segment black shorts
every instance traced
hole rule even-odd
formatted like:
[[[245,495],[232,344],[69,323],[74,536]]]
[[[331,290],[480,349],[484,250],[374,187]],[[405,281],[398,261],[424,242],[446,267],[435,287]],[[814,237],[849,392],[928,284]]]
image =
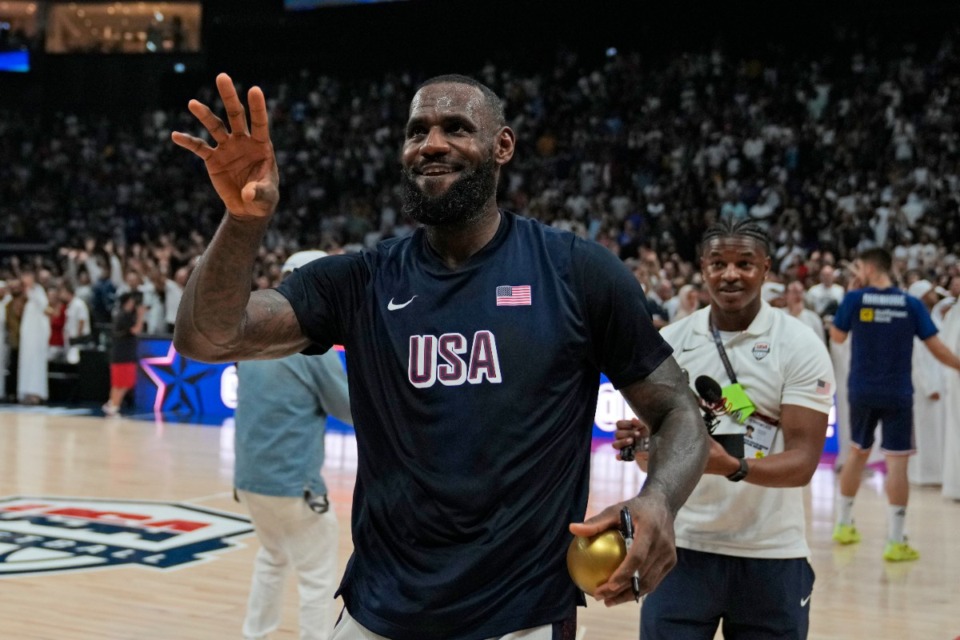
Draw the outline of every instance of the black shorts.
[[[881,451],[894,455],[908,455],[915,451],[913,432],[913,405],[903,405],[895,407],[877,407],[850,401],[850,424],[851,438],[853,445],[862,450],[869,451],[874,444],[874,435],[878,422],[881,426]]]
[[[808,634],[810,605],[815,575],[806,558],[784,559],[755,559],[707,553],[677,548],[678,563],[655,590],[645,598],[641,610],[640,640],[712,640],[721,621],[725,640],[804,640]]]

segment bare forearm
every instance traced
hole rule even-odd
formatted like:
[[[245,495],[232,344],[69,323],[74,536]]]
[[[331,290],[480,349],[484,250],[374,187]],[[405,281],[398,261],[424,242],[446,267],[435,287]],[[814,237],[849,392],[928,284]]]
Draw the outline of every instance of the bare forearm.
[[[623,389],[623,394],[637,414],[651,429],[648,476],[641,493],[659,493],[665,497],[674,515],[690,495],[703,473],[708,456],[707,435],[699,408],[678,365],[672,358],[665,362],[646,380]]]
[[[938,337],[934,336],[924,342],[934,357],[940,362],[946,366],[960,371],[960,360]]]
[[[688,407],[678,408],[666,414],[659,427],[651,436],[648,475],[641,494],[654,491],[664,494],[673,513],[676,514],[692,492],[701,477],[707,461],[708,450],[705,431],[699,411],[694,404],[692,412]]]
[[[254,262],[268,224],[266,220],[238,220],[227,214],[214,237],[190,277],[184,290],[175,325],[175,341],[177,348],[187,355],[201,359],[208,358],[218,351],[231,351],[242,339],[247,306],[250,298]]]
[[[847,332],[842,331],[831,325],[829,328],[829,334],[831,342],[838,344],[841,344],[845,342],[848,336]]]
[[[744,481],[755,485],[774,488],[806,487],[815,472],[819,458],[801,450],[788,450],[760,459],[747,459],[749,472]],[[723,475],[729,475],[739,470],[739,461],[731,456],[725,462],[726,468],[717,472]]]

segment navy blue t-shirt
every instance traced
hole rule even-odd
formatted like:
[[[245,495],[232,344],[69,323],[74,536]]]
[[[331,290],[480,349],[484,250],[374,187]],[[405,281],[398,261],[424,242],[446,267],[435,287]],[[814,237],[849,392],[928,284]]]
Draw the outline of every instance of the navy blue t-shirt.
[[[848,386],[851,402],[881,407],[912,404],[913,389],[911,373],[914,336],[924,340],[936,335],[937,329],[922,302],[897,288],[879,289],[871,287],[849,292],[844,298],[832,322],[841,331],[852,332],[851,363]]]
[[[399,640],[469,640],[492,637],[569,618],[583,598],[568,576],[565,563],[569,523],[583,520],[588,496],[590,441],[601,370],[620,388],[646,377],[672,353],[646,315],[642,290],[627,268],[604,247],[503,211],[499,229],[489,244],[455,272],[446,267],[429,245],[422,229],[405,238],[386,241],[369,253],[323,258],[295,272],[278,289],[292,304],[304,332],[321,351],[339,342],[345,346],[359,460],[352,516],[354,551],[339,589],[352,616],[375,633]]]

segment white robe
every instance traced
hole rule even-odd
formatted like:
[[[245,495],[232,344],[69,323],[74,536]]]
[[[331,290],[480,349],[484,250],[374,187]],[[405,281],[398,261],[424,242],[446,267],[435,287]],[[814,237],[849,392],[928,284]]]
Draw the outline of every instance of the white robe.
[[[36,395],[45,401],[48,397],[48,375],[47,360],[51,330],[49,318],[45,313],[48,303],[48,298],[42,286],[36,284],[27,294],[28,298],[24,310],[21,323],[20,334],[18,380],[17,394],[20,401],[28,395]]]
[[[945,418],[943,472],[942,492],[945,497],[960,501],[960,373],[948,368],[945,372],[945,395],[944,400]],[[955,353],[960,353],[960,307],[955,306],[946,316],[939,336],[946,346]]]
[[[908,462],[908,477],[910,482],[916,484],[941,484],[943,472],[943,449],[945,410],[944,368],[921,341],[915,338],[912,362],[912,378],[914,389],[913,411],[914,439],[917,452]],[[931,394],[939,394],[940,400],[930,400]]]

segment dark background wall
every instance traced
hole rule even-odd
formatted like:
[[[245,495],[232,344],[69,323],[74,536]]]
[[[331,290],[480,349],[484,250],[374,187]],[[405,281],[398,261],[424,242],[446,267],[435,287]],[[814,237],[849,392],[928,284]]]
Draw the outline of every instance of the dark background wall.
[[[211,0],[204,2],[202,53],[195,55],[86,55],[36,56],[35,70],[28,75],[0,74],[0,107],[112,111],[182,104],[222,69],[254,83],[307,67],[327,73],[377,76],[387,69],[408,69],[420,74],[475,71],[488,61],[525,70],[548,68],[559,47],[579,51],[585,62],[602,56],[609,46],[640,51],[653,62],[682,50],[703,50],[719,42],[731,55],[784,56],[835,44],[838,28],[851,37],[851,46],[859,46],[868,35],[874,47],[899,46],[905,40],[934,41],[930,36],[960,25],[960,3],[950,0],[916,3],[897,1],[879,3],[855,0],[792,2],[722,2],[602,0],[569,1],[497,0],[419,0],[298,12],[285,12],[281,0]],[[174,72],[176,62],[185,65],[185,73]]]

